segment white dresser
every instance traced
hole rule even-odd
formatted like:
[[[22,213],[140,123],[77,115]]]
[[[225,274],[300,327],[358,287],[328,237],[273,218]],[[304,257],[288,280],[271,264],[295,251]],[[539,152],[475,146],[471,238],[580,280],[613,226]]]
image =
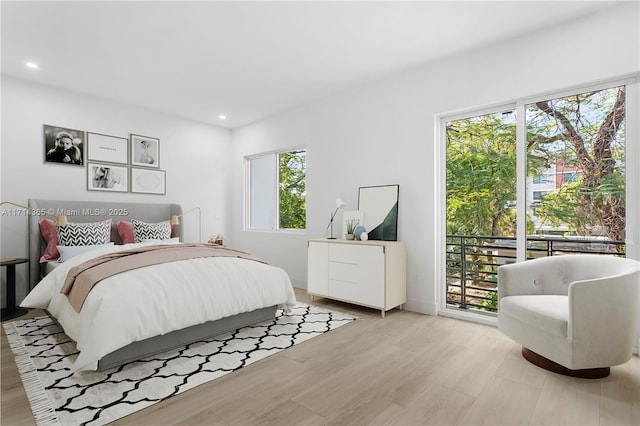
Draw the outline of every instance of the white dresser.
[[[308,241],[308,271],[307,292],[313,296],[319,296],[379,309],[383,318],[386,311],[406,303],[406,250],[404,242],[390,241],[359,241],[336,239],[314,239]]]

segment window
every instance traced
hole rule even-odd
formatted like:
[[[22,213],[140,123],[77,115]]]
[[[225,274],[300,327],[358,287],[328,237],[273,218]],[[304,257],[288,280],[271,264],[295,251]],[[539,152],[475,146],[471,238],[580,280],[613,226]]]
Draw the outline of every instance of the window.
[[[532,183],[535,184],[554,184],[555,182],[553,178],[548,175],[544,174],[546,175],[534,177]]]
[[[497,310],[497,269],[500,265],[545,256],[561,255],[572,252],[638,257],[638,251],[625,244],[629,230],[637,228],[637,205],[626,201],[626,194],[637,192],[638,163],[627,162],[627,158],[640,158],[635,147],[626,140],[637,140],[638,94],[636,79],[559,93],[555,96],[532,98],[490,109],[443,117],[440,121],[442,163],[439,175],[443,180],[441,196],[444,206],[441,211],[441,247],[438,266],[443,288],[440,303],[445,314],[482,321]]]
[[[533,219],[535,228],[566,230],[586,239],[598,238],[603,235],[611,242],[625,241],[626,217],[626,191],[625,187],[626,169],[626,85],[587,90],[556,97],[539,99],[524,105],[528,170],[533,173],[540,173],[554,163],[561,177],[556,188],[540,200],[540,204]],[[528,242],[526,258],[538,257],[553,253],[547,242]],[[625,245],[611,243],[606,253],[625,254]],[[564,249],[558,253],[567,252],[566,243]],[[575,252],[579,248],[571,247]]]
[[[550,193],[549,191],[533,191],[533,200],[538,201],[542,200],[544,197],[546,195]]]
[[[306,229],[306,149],[297,149],[288,151],[274,152],[245,158],[245,168],[247,175],[246,204],[246,225],[247,229],[264,230],[289,229]]]

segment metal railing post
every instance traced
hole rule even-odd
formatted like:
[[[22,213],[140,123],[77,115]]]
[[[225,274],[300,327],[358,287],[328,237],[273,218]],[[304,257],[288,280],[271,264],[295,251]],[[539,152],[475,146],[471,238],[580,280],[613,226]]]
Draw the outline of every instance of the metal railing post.
[[[461,287],[460,292],[461,290],[461,308],[466,309],[467,305],[466,296],[466,237],[462,236],[461,237],[461,282],[460,280]]]

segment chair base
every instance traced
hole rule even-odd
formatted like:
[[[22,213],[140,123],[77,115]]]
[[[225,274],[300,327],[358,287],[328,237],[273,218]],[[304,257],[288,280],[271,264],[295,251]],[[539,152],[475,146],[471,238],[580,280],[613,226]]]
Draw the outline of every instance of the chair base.
[[[526,360],[539,367],[549,371],[567,376],[588,379],[600,379],[609,376],[610,372],[610,367],[586,369],[579,369],[573,370],[567,368],[532,351],[525,347],[522,347],[522,355]]]

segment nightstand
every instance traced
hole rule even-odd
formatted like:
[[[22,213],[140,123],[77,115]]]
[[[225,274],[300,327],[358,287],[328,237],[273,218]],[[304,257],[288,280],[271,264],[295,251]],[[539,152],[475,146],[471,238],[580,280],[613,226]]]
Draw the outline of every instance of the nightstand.
[[[16,265],[26,263],[28,268],[29,259],[25,258],[10,258],[6,259],[1,259],[0,266],[7,268],[6,273],[7,278],[6,299],[7,307],[1,310],[1,320],[3,321],[21,316],[27,313],[28,309],[20,307],[16,307],[15,296]]]

